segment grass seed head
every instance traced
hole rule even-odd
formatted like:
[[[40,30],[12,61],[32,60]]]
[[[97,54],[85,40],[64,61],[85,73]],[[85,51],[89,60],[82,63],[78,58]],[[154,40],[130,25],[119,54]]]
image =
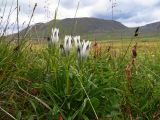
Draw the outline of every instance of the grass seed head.
[[[129,63],[126,67],[125,70],[126,76],[128,83],[128,88],[132,88],[131,79],[132,81],[132,64]]]
[[[93,45],[94,54],[94,58],[95,58],[101,55],[101,45],[99,44],[95,41]]]
[[[35,96],[35,95],[39,94],[39,90],[36,88],[32,88],[31,90],[31,94]]]
[[[135,64],[136,59],[137,55],[137,43],[133,46],[132,51],[132,64]]]
[[[136,38],[139,34],[139,27],[137,27],[135,31],[134,37],[135,36]]]
[[[63,120],[62,114],[61,113],[58,120]]]

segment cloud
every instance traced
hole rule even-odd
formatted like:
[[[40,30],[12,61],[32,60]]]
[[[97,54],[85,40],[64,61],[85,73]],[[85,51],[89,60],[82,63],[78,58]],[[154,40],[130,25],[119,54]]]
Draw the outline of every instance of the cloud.
[[[133,1],[125,0],[120,0],[115,3],[117,3],[115,8],[113,10],[114,14],[113,15],[114,20],[120,21],[121,22],[127,26],[132,27],[144,25],[148,23],[151,23],[156,21],[160,21],[159,13],[160,8],[160,4],[159,0],[140,0],[142,1],[136,0],[131,0]],[[108,6],[108,11],[106,13],[102,12],[95,12],[94,16],[107,19],[111,19],[112,14],[111,7]]]
[[[158,9],[159,11],[160,9],[160,3],[158,6],[159,0],[140,0],[142,1],[136,0],[132,0],[132,2],[130,1],[120,0],[118,9],[120,9],[122,13],[130,14],[132,16],[130,16],[127,18],[126,18],[122,15],[121,18],[119,18],[115,19],[125,24],[126,25],[131,27],[144,25],[148,23],[153,23],[151,22],[159,21],[160,19],[155,17],[155,15],[154,15]],[[116,15],[118,15],[117,13]]]
[[[114,20],[116,20],[130,27],[133,27],[143,25],[157,21],[160,21],[160,1],[158,0],[113,0],[116,4],[113,10],[113,16]],[[76,17],[96,17],[104,19],[111,19],[112,17],[112,11],[111,2],[108,0],[61,0],[57,16],[58,19],[71,18],[75,17],[76,8],[77,10],[78,1],[80,1],[79,7],[78,10]],[[58,3],[59,0],[20,0],[19,3],[20,7],[20,11],[19,16],[21,29],[25,27],[28,23],[34,7],[35,3],[37,3],[37,7],[34,14],[31,24],[34,24],[40,22],[46,22],[51,20],[54,18],[54,14],[57,7]],[[4,0],[0,1],[0,16],[3,16],[3,26],[5,25],[7,20],[9,11],[13,1],[13,6],[12,10],[17,7],[16,6],[16,0],[15,0]],[[16,24],[16,10],[15,10],[10,17],[9,22],[10,26],[12,23]],[[4,17],[3,14],[3,13],[5,5],[6,3],[6,7]],[[21,25],[25,22],[23,26]]]
[[[76,6],[77,3],[76,0],[70,0],[70,2],[67,1],[69,0],[62,0],[60,3],[60,4],[63,8],[70,9],[71,9]]]

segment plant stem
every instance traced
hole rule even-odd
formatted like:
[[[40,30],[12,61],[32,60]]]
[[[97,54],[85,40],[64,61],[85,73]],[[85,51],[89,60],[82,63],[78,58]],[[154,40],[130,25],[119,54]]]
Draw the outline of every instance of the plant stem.
[[[18,120],[9,113],[1,107],[0,106],[0,110],[2,110],[4,112],[10,117],[15,120]]]
[[[30,18],[29,22],[24,35],[24,39],[25,39],[29,30],[29,29],[31,22],[32,19],[36,8],[37,7],[37,3],[35,3],[32,13],[31,17]]]
[[[65,89],[67,89],[66,93],[67,91],[67,95],[70,95],[70,85],[69,72],[69,65],[68,63],[66,70],[67,70],[66,77],[67,81],[66,86],[67,84],[67,88]]]
[[[19,31],[19,1],[17,0],[17,29],[18,31],[17,38],[18,36],[17,43],[19,47],[19,37],[20,39]]]

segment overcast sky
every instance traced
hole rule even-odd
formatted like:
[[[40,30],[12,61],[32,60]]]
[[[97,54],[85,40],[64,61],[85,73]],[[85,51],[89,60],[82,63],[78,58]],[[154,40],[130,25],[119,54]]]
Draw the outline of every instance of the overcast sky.
[[[160,21],[160,0],[113,0],[114,6],[115,6],[113,10],[114,11],[113,18],[118,21],[129,27],[134,27],[139,26],[158,21]],[[58,0],[19,0],[20,10],[19,16],[21,28],[25,27],[29,21],[32,11],[34,7],[35,3],[37,3],[37,7],[31,23],[32,24],[40,22],[46,22],[53,19],[55,10],[58,4]],[[105,19],[111,19],[112,17],[112,5],[110,0],[80,0],[79,8],[77,13],[77,17],[93,17]],[[3,20],[1,17],[0,20],[1,24],[1,28],[6,25],[6,20],[8,16],[10,10],[10,8],[12,12],[12,13],[9,20],[9,25],[12,29],[16,21],[16,0],[0,0],[0,16],[4,15]],[[60,5],[58,11],[58,19],[70,18],[74,17],[77,6],[79,0],[60,0]],[[6,5],[5,13],[4,11],[5,5]],[[12,9],[11,9],[12,4],[13,2],[13,6]]]

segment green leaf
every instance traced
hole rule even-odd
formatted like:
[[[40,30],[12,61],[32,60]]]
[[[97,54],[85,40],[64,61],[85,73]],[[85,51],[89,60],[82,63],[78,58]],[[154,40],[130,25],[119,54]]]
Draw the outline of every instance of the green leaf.
[[[68,108],[70,111],[70,103],[71,102],[67,103]]]
[[[85,115],[83,114],[82,116],[84,120],[89,120],[89,118]]]
[[[34,118],[35,117],[31,116],[27,119],[30,120],[34,120]]]
[[[58,105],[55,104],[53,108],[52,113],[54,115],[58,114],[60,110],[59,109]]]
[[[28,101],[31,103],[31,104],[35,112],[37,112],[35,103],[31,100]]]
[[[20,110],[17,114],[17,120],[21,120],[22,114]]]
[[[80,111],[80,109],[79,109],[73,114],[72,119],[73,120],[74,120],[79,113]]]
[[[71,116],[69,116],[67,120],[72,120]]]
[[[85,98],[83,104],[82,103],[81,113],[82,113],[86,106],[86,104],[88,100],[89,99]]]
[[[99,107],[100,104],[99,99],[96,98],[96,97],[92,97],[94,98],[91,98],[91,102],[93,106],[95,109]]]

